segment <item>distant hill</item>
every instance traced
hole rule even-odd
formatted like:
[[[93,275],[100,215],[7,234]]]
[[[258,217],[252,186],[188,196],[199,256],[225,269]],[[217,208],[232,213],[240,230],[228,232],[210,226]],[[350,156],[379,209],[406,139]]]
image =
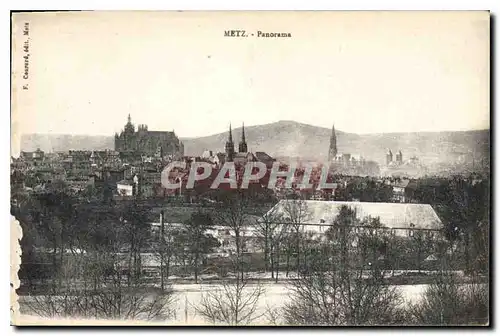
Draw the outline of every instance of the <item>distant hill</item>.
[[[381,163],[385,163],[385,155],[389,147],[395,155],[398,150],[402,151],[404,160],[416,155],[423,162],[430,164],[441,162],[455,161],[460,156],[470,157],[473,153],[475,160],[480,160],[485,156],[489,156],[489,130],[448,132],[389,133],[379,134],[358,134],[348,133],[336,130],[338,153],[360,154],[367,159]],[[245,127],[245,133],[248,145],[249,151],[264,151],[275,157],[298,157],[314,160],[323,160],[327,158],[331,133],[331,129],[313,126],[292,121],[280,121],[269,124]],[[209,149],[223,152],[228,133],[223,133],[204,137],[183,139],[186,155],[200,155],[204,149]],[[241,136],[241,128],[233,129],[233,138],[236,148]]]
[[[55,135],[49,134],[29,134],[21,136],[21,151],[33,151],[39,148],[46,152],[52,152],[74,150],[97,150],[114,149],[114,136],[97,136],[77,135],[59,134]]]
[[[359,154],[367,159],[376,161],[382,164],[385,162],[385,154],[389,148],[395,153],[400,149],[405,160],[416,155],[423,164],[435,164],[445,162],[455,162],[461,157],[468,161],[472,161],[472,156],[477,163],[485,158],[489,161],[489,130],[446,132],[389,133],[379,134],[360,134],[347,133],[337,130],[337,144],[339,153],[346,153]],[[330,141],[331,129],[304,124],[292,121],[281,121],[269,124],[244,127],[249,151],[264,151],[275,157],[300,157],[306,159],[323,161],[327,156]],[[70,149],[93,149],[100,150],[114,148],[114,136],[85,136],[32,134],[22,136],[21,150],[30,151],[40,148],[45,151],[66,151]],[[206,149],[223,152],[228,132],[197,138],[181,138],[185,146],[185,155],[199,155]],[[237,128],[232,131],[236,149],[241,136],[241,128]]]

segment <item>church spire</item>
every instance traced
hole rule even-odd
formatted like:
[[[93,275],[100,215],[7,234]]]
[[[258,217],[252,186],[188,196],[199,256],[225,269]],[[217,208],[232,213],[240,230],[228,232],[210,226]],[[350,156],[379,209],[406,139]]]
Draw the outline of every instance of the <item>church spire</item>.
[[[232,137],[232,133],[231,124],[229,126],[229,136],[225,146],[226,156],[226,161],[230,162],[233,161],[234,155],[234,145]]]
[[[334,159],[337,154],[337,143],[335,129],[334,125],[332,125],[332,131],[330,141],[330,145],[329,149],[328,160],[331,161]]]
[[[127,122],[124,129],[125,133],[130,134],[135,132],[135,128],[131,121],[131,117],[129,113],[128,115]]]
[[[248,152],[248,149],[245,137],[244,123],[243,122],[242,129],[242,138],[240,143],[239,144],[239,152]]]

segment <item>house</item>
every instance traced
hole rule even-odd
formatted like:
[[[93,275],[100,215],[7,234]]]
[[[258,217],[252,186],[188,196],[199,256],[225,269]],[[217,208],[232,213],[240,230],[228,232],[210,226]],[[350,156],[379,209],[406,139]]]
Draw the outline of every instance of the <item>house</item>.
[[[130,180],[122,180],[118,182],[117,183],[117,191],[120,196],[133,196],[135,187],[134,186],[134,182]]]
[[[255,156],[259,162],[261,162],[265,164],[268,169],[271,169],[273,165],[273,163],[277,160],[273,158],[265,152],[255,152]]]
[[[214,160],[217,163],[221,165],[226,161],[226,154],[224,153],[219,153],[221,152],[217,153],[216,154]]]
[[[97,167],[101,167],[105,165],[109,165],[118,164],[119,162],[119,153],[111,150],[95,150],[97,151],[92,151],[90,158],[90,160],[92,165]]]
[[[36,162],[43,161],[45,154],[45,153],[38,148],[37,150],[33,152],[29,152],[21,151],[20,156],[23,160],[28,161],[32,161]]]
[[[201,158],[208,159],[212,158],[214,155],[213,151],[209,150],[204,150],[202,154],[201,153]]]
[[[74,192],[79,192],[85,190],[88,186],[93,184],[94,180],[92,179],[91,179],[90,175],[86,175],[82,176],[76,176],[68,177],[65,182],[70,190]]]
[[[416,188],[416,184],[412,181],[408,179],[397,179],[392,186],[393,188],[393,193],[392,200],[396,202],[403,203],[409,202],[411,201],[413,197],[414,191]]]
[[[162,274],[160,269],[162,265],[160,256],[158,253],[146,252],[140,252],[140,261],[141,271],[142,275],[146,277],[157,278]],[[114,256],[117,269],[124,275],[129,274],[130,270],[129,267],[131,266],[130,261],[131,261],[129,253],[122,252],[118,253]],[[169,262],[171,267],[173,267],[181,265],[181,261],[173,257]]]
[[[356,167],[363,166],[365,162],[365,160],[360,154],[342,153],[337,153],[332,159],[332,163],[335,164],[342,166],[348,167],[352,166]]]
[[[233,162],[237,165],[245,166],[247,162],[255,162],[258,160],[257,159],[253,153],[249,152],[239,152],[234,154]]]
[[[218,225],[206,232],[211,235],[218,240],[220,245],[218,249],[218,253],[227,253],[231,254],[236,252],[235,237],[235,233],[233,229],[229,227],[225,226]],[[261,250],[260,237],[259,233],[253,225],[245,225],[240,229],[240,233],[241,249],[243,253],[253,253],[257,252]]]
[[[358,202],[328,201],[302,200],[280,200],[265,216],[265,218],[279,218],[280,222],[293,222],[302,224],[302,230],[317,234],[324,233],[333,223],[343,206],[347,206],[355,211],[357,219],[361,220],[368,217],[375,218],[379,218],[382,226],[379,230],[390,230],[391,234],[399,236],[412,236],[413,230],[423,229],[427,231],[438,232],[443,228],[443,224],[431,205],[425,204]],[[299,214],[301,218],[290,218],[290,215]],[[300,207],[300,211],[294,210]]]

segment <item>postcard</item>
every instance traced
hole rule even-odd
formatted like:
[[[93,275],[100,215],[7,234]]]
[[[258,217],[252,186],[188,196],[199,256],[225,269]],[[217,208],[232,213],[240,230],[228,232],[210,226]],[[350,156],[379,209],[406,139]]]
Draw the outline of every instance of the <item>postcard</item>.
[[[488,326],[490,322],[490,12],[484,11],[272,11],[266,12],[152,11],[12,12],[12,77],[10,185],[11,191],[11,324],[18,326],[32,325],[293,326]]]

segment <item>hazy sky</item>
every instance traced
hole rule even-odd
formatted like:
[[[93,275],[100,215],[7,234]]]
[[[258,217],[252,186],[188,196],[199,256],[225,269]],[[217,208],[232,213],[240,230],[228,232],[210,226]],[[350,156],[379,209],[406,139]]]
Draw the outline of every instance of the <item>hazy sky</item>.
[[[489,15],[485,12],[387,12],[229,13],[87,12],[89,13],[24,14],[14,18],[16,38],[13,43],[15,73],[22,77],[24,66],[21,29],[25,21],[30,23],[29,80],[15,77],[13,82],[14,118],[21,133],[62,133],[111,135],[121,129],[130,113],[135,124],[148,124],[150,130],[174,130],[180,137],[201,136],[226,131],[230,121],[234,126],[271,123],[280,120],[292,120],[329,128],[333,124],[342,131],[363,133],[484,129],[489,127]],[[248,37],[244,38],[224,37],[224,30],[243,29],[256,35],[258,30],[272,32],[291,32],[292,38],[285,39]],[[19,90],[25,82],[29,84],[29,90]]]

